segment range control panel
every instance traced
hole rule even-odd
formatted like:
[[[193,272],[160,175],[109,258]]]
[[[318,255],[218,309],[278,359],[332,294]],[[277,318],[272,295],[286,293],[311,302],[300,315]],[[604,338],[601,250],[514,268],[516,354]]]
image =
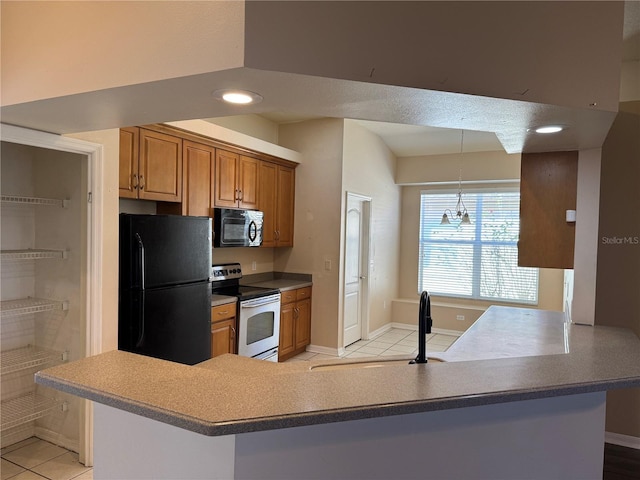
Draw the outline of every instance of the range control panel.
[[[242,278],[241,264],[237,263],[228,263],[230,264],[214,265],[212,267],[212,271],[211,273],[212,281],[220,281],[232,279],[238,279]]]

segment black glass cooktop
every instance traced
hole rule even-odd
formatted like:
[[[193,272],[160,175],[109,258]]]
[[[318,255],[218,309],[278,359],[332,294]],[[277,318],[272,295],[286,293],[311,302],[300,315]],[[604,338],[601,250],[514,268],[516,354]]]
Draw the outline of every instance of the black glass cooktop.
[[[242,301],[280,293],[279,290],[270,288],[252,286],[238,285],[228,286],[216,288],[213,288],[212,292],[213,294],[233,296],[237,297],[239,301]]]

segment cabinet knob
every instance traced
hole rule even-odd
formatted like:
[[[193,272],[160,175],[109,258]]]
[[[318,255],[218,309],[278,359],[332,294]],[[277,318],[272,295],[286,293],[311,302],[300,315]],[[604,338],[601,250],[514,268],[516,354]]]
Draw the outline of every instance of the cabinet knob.
[[[134,190],[138,188],[138,176],[137,174],[134,174],[132,175],[133,183],[132,187]]]
[[[228,314],[228,311],[220,311],[219,310],[218,315],[224,315]]]
[[[144,178],[141,174],[139,178],[140,183],[139,186],[140,190],[143,190],[145,186],[144,179]]]

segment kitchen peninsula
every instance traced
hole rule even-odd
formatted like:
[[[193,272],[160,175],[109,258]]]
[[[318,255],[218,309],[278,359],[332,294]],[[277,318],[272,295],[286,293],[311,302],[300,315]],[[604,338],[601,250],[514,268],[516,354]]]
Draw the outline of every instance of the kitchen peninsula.
[[[36,382],[98,402],[95,406],[95,478],[421,478],[428,474],[434,478],[601,478],[604,441],[605,390],[640,386],[640,341],[630,330],[569,324],[562,313],[506,307],[491,307],[448,351],[437,355],[444,363],[324,370],[312,362],[275,364],[226,354],[192,367],[118,351],[109,352],[38,372]]]

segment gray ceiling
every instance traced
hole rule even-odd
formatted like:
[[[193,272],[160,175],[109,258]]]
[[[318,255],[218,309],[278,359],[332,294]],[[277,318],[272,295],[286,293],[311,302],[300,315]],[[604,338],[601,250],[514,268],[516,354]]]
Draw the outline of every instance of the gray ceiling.
[[[464,131],[464,145],[461,145],[462,130],[455,129],[362,120],[358,120],[359,124],[379,136],[394,154],[398,157],[406,157],[426,155],[433,155],[457,153],[462,149],[466,152],[495,151],[504,149],[494,132],[472,131]],[[625,1],[622,55],[622,61],[640,61],[640,0]],[[261,116],[278,124],[297,122],[319,117],[300,115],[294,113],[272,112],[261,114]]]
[[[625,39],[621,43],[622,5],[616,2],[246,2],[244,66],[46,98],[2,107],[2,122],[58,133],[68,133],[158,122],[248,114],[258,114],[279,122],[318,117],[353,118],[379,134],[399,156],[423,154],[420,144],[427,140],[432,153],[458,152],[461,128],[465,130],[465,150],[495,150],[498,144],[508,152],[597,148],[601,146],[618,107],[618,92],[610,86],[616,84],[622,59],[639,59],[638,2],[628,2],[625,12]],[[212,99],[211,91],[226,86],[260,92],[265,101],[249,108],[230,107]],[[569,126],[564,132],[543,138],[530,133],[531,126],[556,122]],[[78,32],[68,32],[69,42],[79,43]],[[111,25],[96,24],[91,28],[108,31]],[[154,58],[138,58],[137,69],[149,61]],[[102,67],[98,57],[93,65],[96,75]],[[201,2],[203,9],[215,8],[215,3]]]

